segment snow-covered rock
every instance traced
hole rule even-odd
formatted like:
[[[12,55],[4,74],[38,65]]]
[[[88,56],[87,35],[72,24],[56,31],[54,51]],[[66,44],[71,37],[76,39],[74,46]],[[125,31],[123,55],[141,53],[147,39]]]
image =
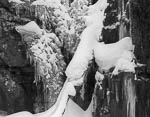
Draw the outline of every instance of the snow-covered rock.
[[[17,26],[15,27],[16,31],[17,31],[21,34],[28,34],[33,33],[34,35],[34,33],[40,36],[41,37],[43,33],[43,30],[41,29],[40,28],[34,21],[32,21],[23,26]]]
[[[103,44],[97,43],[94,48],[94,54],[96,62],[97,63],[99,67],[99,71],[105,71],[107,72],[110,68],[115,67],[116,64],[118,60],[122,55],[124,51],[131,51],[133,50],[132,39],[130,37],[126,37],[124,38],[119,41],[115,43],[109,44]]]
[[[135,73],[135,68],[136,66],[133,59],[134,59],[134,56],[132,52],[128,51],[124,51],[120,58],[118,59],[116,65],[115,64],[115,69],[113,70],[112,75],[116,75],[120,72],[118,71],[131,72]]]

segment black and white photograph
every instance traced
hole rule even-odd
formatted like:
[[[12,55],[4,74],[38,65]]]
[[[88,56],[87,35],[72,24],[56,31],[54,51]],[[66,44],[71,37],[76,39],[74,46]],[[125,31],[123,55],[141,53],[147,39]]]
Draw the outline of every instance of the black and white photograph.
[[[150,32],[150,0],[0,0],[0,117],[150,117]]]

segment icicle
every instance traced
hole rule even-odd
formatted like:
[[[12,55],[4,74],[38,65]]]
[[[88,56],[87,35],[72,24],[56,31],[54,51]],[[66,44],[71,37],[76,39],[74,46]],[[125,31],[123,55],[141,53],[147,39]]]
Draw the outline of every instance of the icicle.
[[[29,59],[28,50],[27,52],[26,50],[26,57],[28,61]]]
[[[33,62],[32,58],[32,55],[29,54],[29,59],[31,66]]]
[[[34,71],[35,69],[34,77],[36,85],[37,85],[37,62],[35,58],[34,60]]]
[[[119,100],[118,89],[118,84],[115,85],[115,91],[116,101],[118,104]]]
[[[85,87],[84,83],[83,83],[81,91],[80,90],[82,100],[84,100],[85,88]]]
[[[19,12],[20,10],[18,9],[20,9],[18,5],[16,8],[16,13],[17,17],[20,17]]]
[[[133,85],[132,79],[127,79],[124,84],[125,84],[124,89],[125,87],[124,91],[125,89],[125,94],[127,101],[127,116],[130,117],[135,117],[135,111],[136,97],[134,83]]]

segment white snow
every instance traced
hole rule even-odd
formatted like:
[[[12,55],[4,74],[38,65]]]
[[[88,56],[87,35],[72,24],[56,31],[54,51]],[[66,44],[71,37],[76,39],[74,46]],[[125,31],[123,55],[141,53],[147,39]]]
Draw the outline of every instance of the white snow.
[[[97,71],[95,75],[95,80],[98,82],[102,81],[104,79],[104,75]]]
[[[97,63],[99,67],[99,71],[101,72],[103,71],[107,72],[110,68],[115,67],[116,64],[118,60],[122,55],[123,52],[126,51],[131,51],[133,50],[132,39],[130,37],[126,37],[124,38],[119,41],[115,43],[109,44],[103,44],[97,43],[94,48],[94,54],[96,62]]]
[[[66,72],[65,72],[70,81],[77,80],[81,79],[80,78],[82,79],[84,77],[84,73],[87,69],[88,67],[88,63],[91,59],[92,61],[93,55],[92,46],[94,45],[93,41],[91,41],[92,36],[90,32],[90,31],[95,32],[90,28],[86,29],[88,30],[85,29],[82,34],[84,35],[81,36],[81,40],[76,51],[74,56],[73,57],[73,58],[67,67]],[[81,81],[83,80],[79,80]]]
[[[133,60],[134,56],[132,52],[128,51],[124,51],[121,56],[117,61],[116,66],[115,64],[115,69],[113,70],[112,75],[116,75],[120,72],[118,71],[131,72],[135,73],[135,68],[136,66]]]
[[[30,22],[23,26],[16,26],[16,28],[15,28],[18,32],[22,34],[22,33],[29,32],[30,33],[31,32],[35,33],[40,36],[42,36],[43,32],[42,28],[41,30],[40,27],[33,21]]]
[[[101,9],[101,11],[98,11],[98,9],[96,14],[94,11],[92,15],[92,13],[87,16],[85,16],[85,20],[88,26],[89,27],[85,28],[81,35],[81,40],[75,53],[75,54],[72,59],[67,68],[65,73],[71,82],[75,82],[74,83],[74,85],[78,85],[82,83],[83,81],[85,71],[87,70],[89,61],[93,59],[93,49],[98,41],[101,34],[101,33],[103,26],[104,15],[104,11],[106,7],[103,7],[103,5],[107,4],[107,0],[103,0],[101,5],[99,1],[99,3],[96,8],[99,9]],[[75,84],[76,81],[77,84]]]
[[[65,113],[64,113],[63,117],[92,117],[92,110],[93,108],[92,109],[93,103],[93,99],[91,102],[87,110],[85,111],[80,107],[73,101],[70,99],[69,99],[66,109]]]

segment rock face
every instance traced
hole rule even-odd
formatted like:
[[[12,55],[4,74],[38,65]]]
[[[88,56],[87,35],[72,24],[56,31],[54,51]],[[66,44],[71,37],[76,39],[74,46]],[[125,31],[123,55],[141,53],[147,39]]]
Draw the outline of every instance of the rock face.
[[[33,82],[29,83],[30,80],[28,78],[28,81],[26,82],[25,79],[21,76],[18,74],[16,75],[8,70],[6,70],[2,68],[0,70],[0,102],[0,109],[5,111],[9,114],[20,111],[25,110],[33,111],[32,110],[32,106],[33,100],[32,101],[33,96],[31,96],[35,93],[32,94],[30,87],[31,86],[27,86],[24,82],[28,83],[28,85],[33,84],[31,83]],[[17,72],[19,73],[19,70],[15,72]]]
[[[7,112],[7,114],[8,114],[24,110],[27,110],[32,112],[33,108],[33,101],[35,92],[33,92],[34,85],[33,84],[34,70],[27,60],[25,52],[26,52],[26,48],[21,39],[21,36],[16,32],[14,28],[15,26],[20,24],[20,22],[22,23],[26,23],[26,20],[22,21],[21,22],[22,19],[15,15],[11,13],[10,12],[9,8],[13,8],[11,6],[13,5],[9,4],[5,4],[5,2],[9,2],[7,0],[5,1],[0,1],[0,52],[0,67],[1,65],[0,72],[0,110],[3,110]]]

